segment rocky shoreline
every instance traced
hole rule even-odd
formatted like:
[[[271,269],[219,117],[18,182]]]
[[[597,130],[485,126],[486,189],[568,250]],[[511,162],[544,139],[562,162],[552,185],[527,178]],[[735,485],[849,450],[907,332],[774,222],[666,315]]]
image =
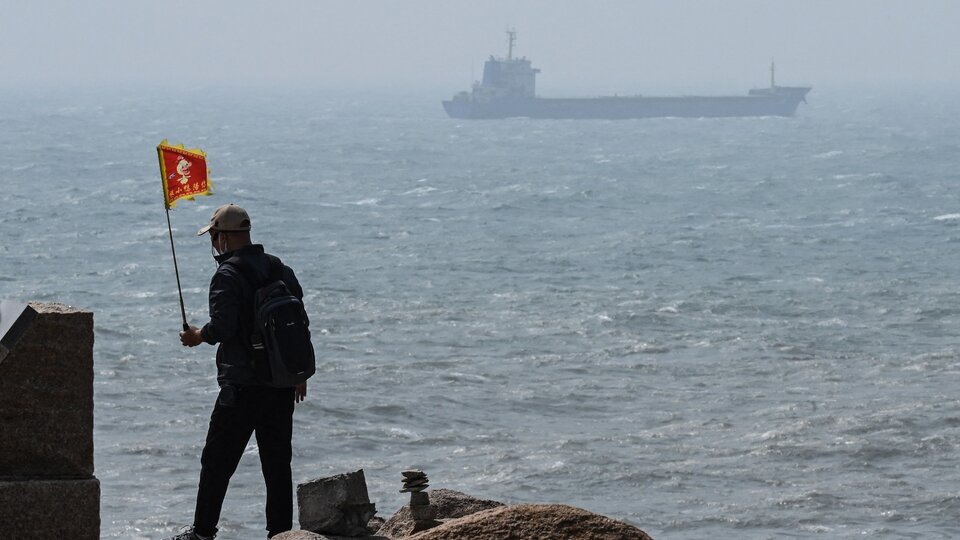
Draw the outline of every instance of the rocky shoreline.
[[[20,312],[35,311],[14,340],[10,331],[3,342],[6,352],[0,359],[0,417],[7,437],[0,437],[0,523],[4,523],[4,538],[70,538],[74,540],[92,540],[100,537],[100,485],[93,472],[93,313],[55,304],[5,306],[18,320]],[[361,538],[372,540],[651,540],[650,536],[633,525],[570,506],[558,504],[506,504],[445,489],[427,490],[430,480],[422,470],[401,471],[402,492],[411,494],[411,502],[386,519],[376,517],[376,505],[370,502],[363,470],[305,482],[297,487],[301,530],[282,533],[275,540],[343,540]]]
[[[561,504],[505,504],[498,501],[476,498],[467,494],[447,489],[411,491],[411,504],[404,506],[386,520],[371,515],[370,510],[375,507],[367,498],[362,471],[312,481],[297,487],[300,501],[300,524],[309,530],[290,531],[276,536],[274,540],[344,540],[360,538],[371,540],[563,540],[652,540],[650,536],[636,526],[575,507]],[[316,503],[318,492],[317,486],[323,486],[326,492],[319,509]],[[405,491],[409,485],[409,479],[422,471],[404,471]],[[300,493],[310,493],[309,498],[302,498]],[[367,525],[358,528],[358,519]]]

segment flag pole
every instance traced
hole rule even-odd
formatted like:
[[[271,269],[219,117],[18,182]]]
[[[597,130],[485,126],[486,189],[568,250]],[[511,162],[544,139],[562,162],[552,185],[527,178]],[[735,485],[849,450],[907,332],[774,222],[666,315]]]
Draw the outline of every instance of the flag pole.
[[[206,166],[206,154],[200,149],[185,149],[182,144],[176,147],[169,146],[165,138],[157,147],[159,165],[164,196],[164,203],[175,272],[183,327],[183,331],[189,331],[190,327],[187,321],[177,260],[172,232],[172,228],[169,210],[179,198],[186,198],[191,201],[195,195],[211,195],[211,184],[209,180],[209,172]],[[167,175],[167,161],[165,152],[173,153],[176,158],[169,162],[179,176],[176,180],[180,183],[175,193],[171,193],[168,180],[176,175]],[[192,165],[198,165],[198,171],[194,171],[192,180],[190,169]]]
[[[187,322],[179,274],[173,238],[169,212],[169,207],[165,204],[166,215],[168,226],[168,231],[170,239],[177,284],[179,299],[183,325],[183,330],[185,331],[189,330],[189,325]]]

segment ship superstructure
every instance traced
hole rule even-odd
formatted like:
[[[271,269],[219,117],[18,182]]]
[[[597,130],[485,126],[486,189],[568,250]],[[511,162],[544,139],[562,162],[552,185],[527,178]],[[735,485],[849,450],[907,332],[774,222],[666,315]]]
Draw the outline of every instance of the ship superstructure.
[[[517,32],[508,29],[508,52],[506,57],[496,58],[492,56],[485,62],[482,80],[474,83],[470,92],[460,92],[442,103],[449,117],[473,119],[517,117],[546,118],[598,118],[615,119],[657,117],[727,117],[750,116],[792,116],[812,87],[778,87],[775,82],[775,67],[772,61],[770,66],[771,84],[769,88],[755,89],[742,96],[682,96],[668,97],[620,96],[585,98],[541,98],[536,95],[536,76],[540,70],[532,67],[530,60],[513,56]]]

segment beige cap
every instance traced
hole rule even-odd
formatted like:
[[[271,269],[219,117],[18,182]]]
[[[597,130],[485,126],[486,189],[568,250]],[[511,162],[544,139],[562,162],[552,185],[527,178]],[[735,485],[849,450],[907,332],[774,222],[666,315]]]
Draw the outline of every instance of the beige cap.
[[[197,235],[200,236],[212,230],[215,232],[228,232],[249,231],[251,228],[251,223],[247,212],[242,208],[233,204],[228,204],[217,208],[210,220],[209,224],[198,231]]]

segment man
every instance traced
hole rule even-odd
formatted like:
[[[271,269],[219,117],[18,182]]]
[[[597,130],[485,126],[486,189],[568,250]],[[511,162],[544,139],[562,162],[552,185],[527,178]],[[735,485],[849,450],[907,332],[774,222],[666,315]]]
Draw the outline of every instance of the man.
[[[220,392],[212,413],[201,461],[201,469],[193,527],[169,540],[207,540],[215,537],[222,505],[229,481],[237,466],[252,433],[256,434],[262,470],[266,485],[266,515],[268,538],[291,529],[293,508],[291,465],[292,417],[294,406],[306,397],[306,382],[291,388],[276,388],[263,385],[253,358],[254,353],[250,340],[254,318],[254,292],[271,275],[271,268],[282,267],[281,278],[291,293],[302,300],[302,290],[292,270],[274,257],[265,253],[262,245],[252,243],[250,237],[251,222],[246,210],[228,203],[215,211],[208,225],[198,230],[198,236],[209,233],[214,257],[219,266],[211,281],[209,295],[210,321],[201,328],[191,327],[179,334],[183,346],[193,347],[202,343],[219,344],[216,356]]]

